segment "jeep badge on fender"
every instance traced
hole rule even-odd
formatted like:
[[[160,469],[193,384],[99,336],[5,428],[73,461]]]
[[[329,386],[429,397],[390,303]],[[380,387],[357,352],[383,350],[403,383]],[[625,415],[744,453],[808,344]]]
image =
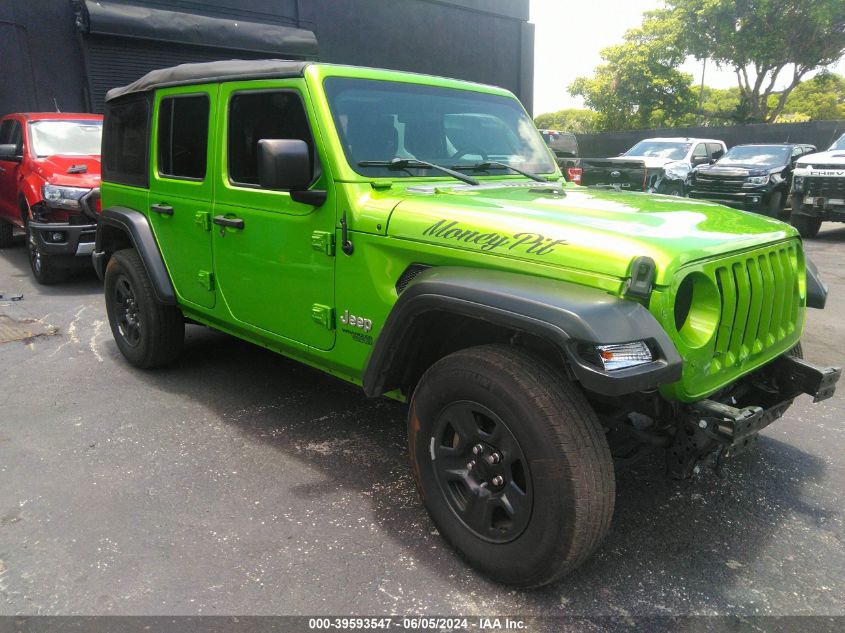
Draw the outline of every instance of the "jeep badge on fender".
[[[346,309],[340,319],[343,324],[361,329],[365,332],[370,332],[372,329],[372,320],[350,314]]]
[[[430,76],[298,61],[236,60],[183,65],[154,72],[107,94],[103,144],[102,211],[93,258],[104,285],[109,323],[118,348],[139,369],[160,366],[179,356],[186,321],[221,329],[359,385],[367,395],[407,401],[408,444],[413,476],[434,525],[465,560],[495,580],[522,586],[546,585],[573,570],[593,553],[610,527],[616,494],[611,446],[665,446],[669,475],[682,478],[744,448],[803,392],[820,401],[833,395],[840,371],[803,361],[800,343],[807,307],[823,307],[828,291],[807,259],[798,232],[787,224],[706,202],[646,193],[621,193],[561,183],[559,167],[519,101],[505,89]]]

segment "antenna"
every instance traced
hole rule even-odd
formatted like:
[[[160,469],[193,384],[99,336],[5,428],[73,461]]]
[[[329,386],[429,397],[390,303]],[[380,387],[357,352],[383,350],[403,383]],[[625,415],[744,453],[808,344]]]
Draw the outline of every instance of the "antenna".
[[[61,111],[58,105],[57,100],[54,96],[53,98],[54,104],[56,113],[61,113]]]

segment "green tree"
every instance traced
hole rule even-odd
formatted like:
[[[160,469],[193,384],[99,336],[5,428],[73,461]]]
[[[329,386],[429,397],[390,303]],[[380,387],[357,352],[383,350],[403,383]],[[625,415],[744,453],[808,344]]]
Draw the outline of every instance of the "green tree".
[[[845,77],[831,72],[823,71],[814,77],[798,85],[787,98],[782,115],[778,120],[802,118],[806,120],[820,120],[845,119]]]
[[[535,122],[538,128],[559,130],[579,134],[591,133],[598,131],[597,124],[598,114],[592,110],[584,109],[565,109],[555,112],[543,114],[536,117]]]
[[[578,77],[569,88],[570,95],[583,97],[586,105],[598,113],[597,124],[601,130],[614,130],[644,128],[674,124],[675,120],[696,109],[692,88],[692,76],[676,69],[687,57],[681,43],[682,24],[658,11],[646,14],[642,27],[626,32],[622,44],[603,49],[601,55],[604,62],[596,68],[594,77]]]
[[[845,53],[845,2],[841,0],[665,0],[666,8],[651,13],[646,21],[666,23],[680,39],[675,44],[699,59],[710,59],[722,67],[732,68],[737,77],[741,101],[738,111],[747,121],[772,122],[784,111],[790,95],[809,71],[835,63]],[[679,24],[686,25],[682,32],[676,28]],[[783,81],[787,82],[782,90],[778,88]]]

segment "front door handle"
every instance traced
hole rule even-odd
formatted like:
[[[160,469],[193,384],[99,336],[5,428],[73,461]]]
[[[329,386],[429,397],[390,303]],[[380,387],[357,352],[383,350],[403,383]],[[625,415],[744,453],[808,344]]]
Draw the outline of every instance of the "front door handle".
[[[5,174],[7,171],[5,167],[1,166],[0,167],[0,174]]]
[[[213,218],[213,223],[217,225],[225,227],[229,227],[237,229],[244,229],[244,220],[240,218],[230,218],[223,215],[218,215]]]
[[[168,215],[172,216],[174,212],[173,207],[165,204],[154,204],[150,206],[150,211],[164,215]]]

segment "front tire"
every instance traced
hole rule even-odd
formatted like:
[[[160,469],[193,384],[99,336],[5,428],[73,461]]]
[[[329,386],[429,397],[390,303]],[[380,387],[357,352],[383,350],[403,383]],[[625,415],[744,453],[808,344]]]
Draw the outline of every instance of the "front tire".
[[[766,215],[772,218],[777,219],[781,218],[784,205],[784,201],[783,192],[779,191],[773,191],[766,205]]]
[[[684,187],[683,184],[677,183],[670,183],[665,186],[663,192],[666,195],[678,197],[685,197]]]
[[[134,249],[124,249],[113,254],[106,268],[104,283],[107,313],[112,332],[119,349],[131,364],[140,368],[150,368],[167,364],[179,356],[184,342],[184,319],[179,309],[175,306],[161,304],[156,298],[153,288],[139,255]]]
[[[614,507],[615,485],[611,455],[602,428],[585,397],[561,372],[530,352],[504,345],[488,345],[455,352],[433,365],[422,378],[412,397],[409,413],[409,450],[417,487],[430,516],[445,539],[476,568],[497,581],[522,586],[538,586],[555,581],[581,564],[596,548],[608,530]]]
[[[26,223],[26,236],[30,267],[34,277],[39,284],[46,285],[52,285],[66,280],[69,275],[69,270],[56,265],[55,261],[48,255],[43,253],[35,235],[28,222]]]
[[[822,220],[820,218],[816,218],[804,215],[796,214],[793,212],[790,221],[793,227],[797,229],[803,238],[814,238],[819,232]]]
[[[13,225],[6,220],[0,218],[0,249],[4,249],[12,247],[13,243]]]

